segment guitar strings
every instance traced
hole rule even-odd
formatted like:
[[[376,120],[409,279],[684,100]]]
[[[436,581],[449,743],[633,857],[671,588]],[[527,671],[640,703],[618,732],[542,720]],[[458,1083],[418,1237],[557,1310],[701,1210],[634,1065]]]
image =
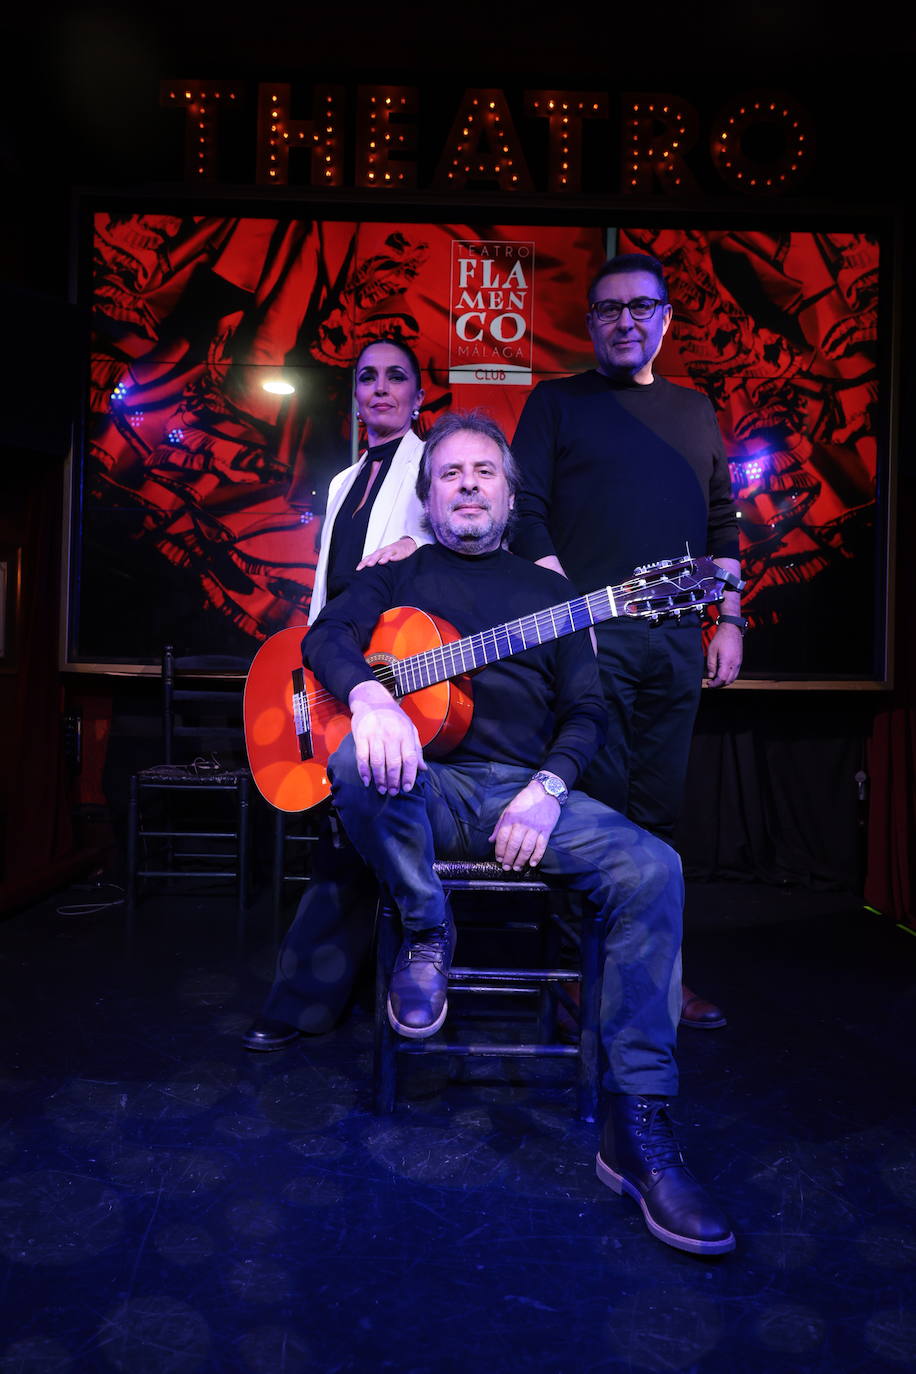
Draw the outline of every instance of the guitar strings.
[[[488,636],[499,659],[563,636],[567,633],[578,632],[595,624],[592,602],[603,597],[610,603],[611,595],[616,600],[620,594],[651,590],[651,585],[636,588],[631,581],[609,589],[605,588],[570,601],[473,634],[412,656],[394,665],[385,665],[396,679],[398,669],[415,681],[432,668],[437,675],[428,682],[418,681],[410,690],[416,690],[470,670],[464,663],[464,645],[473,653],[478,648],[485,655]],[[333,694],[319,685],[319,691],[304,693],[305,701],[309,708],[316,708],[338,700]],[[521,649],[512,650],[512,632],[526,640],[530,628],[537,631],[537,641],[531,645],[524,643]],[[556,612],[565,611],[573,630],[556,630]],[[696,579],[693,586],[684,586],[682,572],[678,593],[695,591],[706,579]],[[500,655],[496,639],[503,633],[511,653]],[[549,622],[551,633],[546,642],[540,638],[540,627]],[[581,624],[576,624],[576,614],[584,609],[588,611],[590,617]],[[706,601],[691,601],[684,609],[699,608]],[[472,660],[471,668],[484,666]],[[461,657],[460,665],[455,658],[459,653]],[[447,657],[451,661],[446,672]]]
[[[582,629],[594,622],[590,620],[580,626],[575,626],[575,611],[589,605],[589,597],[582,597],[575,601],[530,614],[517,620],[452,641],[401,661],[396,665],[389,665],[392,675],[396,677],[398,668],[412,678],[421,678],[432,670],[436,675],[433,681],[439,681],[470,670],[464,662],[465,647],[473,653],[479,648],[481,653],[486,653],[486,637],[492,637],[493,647],[498,653],[497,635],[504,633],[510,648],[513,632],[526,639],[531,628],[538,631],[537,644],[543,642],[540,636],[540,625],[550,620],[551,631],[550,640],[560,637],[553,614],[565,608],[575,629]],[[323,687],[304,696],[309,707],[317,707],[338,699]],[[515,653],[532,646],[525,643]],[[470,667],[481,666],[472,660]],[[421,680],[420,685],[432,685],[432,681],[424,684]],[[591,596],[604,595],[594,592]]]

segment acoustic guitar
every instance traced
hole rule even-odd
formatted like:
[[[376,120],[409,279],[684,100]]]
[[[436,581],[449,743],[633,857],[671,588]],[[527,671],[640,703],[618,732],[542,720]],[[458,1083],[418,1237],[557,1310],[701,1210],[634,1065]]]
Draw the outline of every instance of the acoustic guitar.
[[[443,757],[459,744],[470,725],[473,707],[470,674],[490,664],[541,644],[613,618],[639,618],[654,621],[679,616],[720,600],[727,586],[738,589],[744,584],[708,557],[686,556],[637,568],[628,580],[463,638],[441,617],[410,607],[398,607],[383,614],[374,630],[364,657],[378,679],[399,700],[416,727],[426,756]],[[259,649],[248,672],[244,695],[244,729],[250,769],[260,792],[276,809],[288,812],[307,811],[331,792],[325,764],[350,729],[350,712],[302,664],[301,644],[307,627],[298,626],[276,632]]]

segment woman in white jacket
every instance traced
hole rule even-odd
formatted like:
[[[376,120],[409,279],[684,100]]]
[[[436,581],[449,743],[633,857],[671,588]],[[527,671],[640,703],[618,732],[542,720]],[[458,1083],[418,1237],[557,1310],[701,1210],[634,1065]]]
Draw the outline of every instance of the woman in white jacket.
[[[354,386],[358,413],[368,443],[358,462],[332,479],[309,613],[310,625],[328,600],[340,593],[358,568],[411,556],[418,545],[432,538],[422,527],[422,508],[414,490],[423,444],[410,428],[423,400],[419,364],[410,347],[398,341],[380,338],[365,345],[356,361]],[[326,805],[318,822],[318,842],[312,850],[312,876],[279,952],[274,982],[261,1011],[242,1039],[246,1050],[274,1052],[292,1044],[304,1033],[323,1033],[334,1025],[346,1007],[371,942],[375,892],[373,875],[334,825],[332,809]]]
[[[414,490],[423,444],[411,428],[423,401],[419,364],[409,345],[390,339],[376,339],[363,347],[355,366],[354,385],[358,416],[365,430],[366,448],[357,462],[331,479],[309,614],[310,625],[329,598],[339,593],[357,568],[407,557],[431,538],[422,528],[422,508]]]

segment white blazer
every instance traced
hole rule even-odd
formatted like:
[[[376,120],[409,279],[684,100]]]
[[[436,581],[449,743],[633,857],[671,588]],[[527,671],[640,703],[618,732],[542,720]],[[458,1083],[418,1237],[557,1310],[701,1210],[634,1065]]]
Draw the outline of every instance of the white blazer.
[[[408,534],[419,545],[431,542],[432,536],[422,528],[423,508],[416,495],[415,485],[424,443],[413,431],[408,431],[402,439],[391,461],[384,479],[373,496],[363,551],[364,556]],[[307,623],[312,624],[327,600],[327,568],[334,523],[346,496],[363,465],[372,456],[369,448],[358,462],[333,477],[329,485],[327,509],[321,533],[321,541]]]

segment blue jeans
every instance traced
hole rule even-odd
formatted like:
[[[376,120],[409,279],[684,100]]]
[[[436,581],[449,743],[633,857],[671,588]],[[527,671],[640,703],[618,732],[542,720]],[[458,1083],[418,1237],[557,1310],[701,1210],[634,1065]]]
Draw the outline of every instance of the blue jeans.
[[[546,880],[583,895],[604,919],[606,932],[601,1004],[601,1033],[609,1064],[604,1086],[616,1093],[673,1095],[678,1089],[674,1050],[681,997],[680,945],[683,886],[679,857],[669,846],[583,792],[573,791],[557,822],[538,870]],[[501,764],[430,762],[411,792],[388,797],[363,784],[357,773],[352,737],[348,736],[327,764],[334,802],[350,840],[394,899],[405,930],[424,930],[446,920],[445,894],[431,867],[435,858],[494,858],[489,837],[503,808],[529,782],[531,770]]]

